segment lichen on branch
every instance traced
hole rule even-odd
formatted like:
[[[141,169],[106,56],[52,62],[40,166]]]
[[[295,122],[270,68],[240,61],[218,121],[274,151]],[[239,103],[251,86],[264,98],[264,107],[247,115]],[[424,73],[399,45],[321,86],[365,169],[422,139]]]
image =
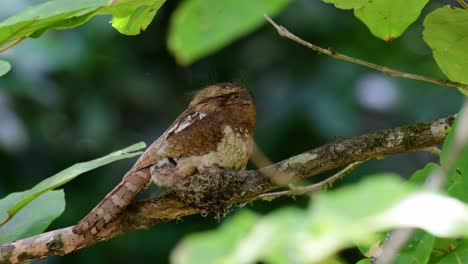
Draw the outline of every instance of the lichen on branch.
[[[454,119],[453,115],[444,118],[391,129],[382,130],[324,145],[258,170],[242,171],[230,171],[222,170],[212,175],[197,175],[179,183],[176,190],[162,197],[144,201],[140,201],[126,208],[121,215],[109,223],[98,233],[94,236],[77,235],[72,232],[73,226],[48,232],[13,242],[0,245],[0,263],[17,263],[45,258],[54,255],[63,255],[94,244],[135,230],[148,228],[159,223],[206,211],[223,209],[255,200],[259,195],[278,188],[295,181],[316,175],[354,162],[422,149],[442,144],[446,136],[448,129],[452,126]]]

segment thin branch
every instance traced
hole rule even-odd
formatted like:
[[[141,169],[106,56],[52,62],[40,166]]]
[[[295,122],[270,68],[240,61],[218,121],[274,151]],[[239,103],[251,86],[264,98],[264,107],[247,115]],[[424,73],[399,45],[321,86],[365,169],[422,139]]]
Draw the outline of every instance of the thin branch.
[[[403,228],[393,231],[389,236],[387,241],[385,241],[380,256],[372,261],[373,264],[379,264],[390,263],[398,253],[403,245],[404,245],[414,232],[414,228]]]
[[[21,37],[13,41],[7,45],[3,46],[5,47],[0,47],[0,53],[1,53],[13,47],[18,44],[26,38],[27,37]]]
[[[254,141],[253,146],[253,148],[250,160],[257,168],[260,168],[272,165],[273,164],[264,153],[256,143]]]
[[[211,194],[222,195],[226,206],[233,206],[252,201],[258,196],[295,181],[299,180],[358,161],[421,149],[441,144],[445,138],[447,129],[453,124],[454,116],[402,127],[372,132],[367,134],[322,146],[258,170],[242,171],[222,171],[217,174],[203,175],[199,176],[206,185],[206,176],[213,180],[216,184],[213,188],[220,189],[218,183],[224,183],[219,179],[227,181],[219,193],[214,192],[210,189]],[[187,204],[179,198],[180,194],[171,193],[165,196],[151,200],[138,202],[126,208],[122,214],[104,227],[96,236],[86,235],[77,235],[72,232],[73,226],[41,234],[13,242],[0,245],[0,263],[16,263],[45,258],[54,255],[63,255],[94,244],[134,230],[148,228],[156,224],[168,221],[192,214],[200,213],[202,209]],[[273,175],[266,178],[262,175]]]
[[[463,0],[457,0],[458,2],[463,8],[468,9],[468,4]]]
[[[387,75],[397,77],[416,80],[440,85],[443,86],[460,88],[468,92],[468,84],[465,84],[448,80],[444,80],[436,79],[431,77],[425,76],[402,72],[397,70],[376,64],[355,58],[339,53],[334,50],[330,48],[326,49],[315,45],[308,42],[302,39],[290,32],[284,27],[275,23],[272,19],[265,15],[265,17],[275,28],[280,36],[287,38],[304,46],[322,54],[327,55],[333,58],[346,61],[371,68],[381,72]]]
[[[310,194],[312,192],[324,189],[332,185],[336,181],[342,178],[348,174],[353,170],[360,165],[366,161],[357,161],[350,164],[346,167],[330,177],[318,183],[317,183],[302,187],[295,187],[289,190],[274,192],[266,193],[258,195],[255,199],[274,198],[282,196],[297,196],[306,194]]]
[[[434,155],[438,157],[440,157],[441,153],[441,151],[438,147],[434,146],[432,147],[430,147],[423,149],[422,150]]]

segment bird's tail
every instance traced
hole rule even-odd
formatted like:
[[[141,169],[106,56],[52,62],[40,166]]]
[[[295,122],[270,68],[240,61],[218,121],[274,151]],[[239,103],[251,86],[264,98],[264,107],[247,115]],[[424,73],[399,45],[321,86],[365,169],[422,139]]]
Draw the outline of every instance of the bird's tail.
[[[138,193],[147,187],[151,177],[149,169],[145,169],[137,171],[131,171],[127,173],[119,184],[86,216],[74,227],[73,232],[76,234],[84,234],[88,232],[92,235],[96,234],[108,223],[121,213],[125,207],[129,204]]]

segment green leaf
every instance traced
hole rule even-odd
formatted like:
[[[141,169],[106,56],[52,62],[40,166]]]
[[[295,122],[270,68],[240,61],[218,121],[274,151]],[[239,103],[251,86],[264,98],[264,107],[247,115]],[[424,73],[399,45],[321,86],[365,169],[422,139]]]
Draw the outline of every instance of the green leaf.
[[[244,230],[242,236],[237,238],[236,243],[231,243],[228,249],[223,251],[222,257],[205,262],[189,261],[191,262],[174,262],[177,263],[244,263],[255,263],[256,260],[274,264],[278,263],[291,263],[294,259],[294,255],[290,253],[285,245],[295,241],[293,239],[298,233],[298,231],[304,231],[305,222],[303,221],[306,212],[297,208],[287,207],[278,210],[260,219],[257,218],[249,227],[249,230]],[[220,236],[213,234],[211,238],[213,243],[218,243],[225,240]],[[198,248],[200,252],[206,252],[209,247]]]
[[[356,264],[372,264],[372,259],[366,258],[368,259],[363,259],[359,260]]]
[[[7,222],[6,224],[0,227],[0,244],[35,235],[41,233],[46,230],[50,223],[61,215],[65,208],[64,190],[57,190],[55,191],[50,191],[41,195],[36,199],[27,205],[13,217],[12,221]],[[12,193],[0,201],[0,208],[7,208],[16,203],[25,196],[25,192],[20,192],[16,193]]]
[[[468,236],[468,206],[455,199],[443,195],[422,190],[394,175],[383,174],[370,176],[360,183],[316,196],[308,211],[295,208],[282,208],[250,224],[248,229],[242,229],[240,237],[236,237],[235,243],[228,239],[228,247],[223,247],[220,254],[211,253],[218,250],[213,243],[221,243],[225,240],[222,233],[210,232],[210,236],[206,236],[204,241],[211,241],[203,244],[199,241],[193,241],[191,245],[199,243],[200,247],[191,246],[190,254],[185,255],[184,261],[174,263],[251,263],[259,262],[272,263],[316,263],[322,261],[336,261],[333,254],[346,247],[372,243],[377,233],[400,227],[420,228],[439,236]],[[400,263],[417,258],[427,262],[434,243],[434,237],[419,230],[399,256]],[[195,258],[195,254],[206,255],[206,252],[217,257],[208,258]],[[178,249],[183,251],[187,244],[181,244]]]
[[[440,260],[441,261],[435,262],[438,264],[445,264],[464,263],[468,263],[468,242],[467,240],[463,240],[456,248],[457,249],[453,250]]]
[[[395,258],[392,263],[395,264],[401,264],[414,263],[417,259],[417,263],[428,263],[434,246],[435,237],[421,230],[416,230],[408,240],[405,246],[400,250],[398,254]]]
[[[333,3],[337,8],[344,9],[354,9],[355,16],[363,22],[370,30],[373,35],[386,41],[391,41],[400,36],[410,24],[417,20],[422,10],[429,0],[375,0],[371,1],[365,0],[322,0],[327,3]]]
[[[29,8],[7,19],[0,23],[0,44],[24,36],[28,36],[35,32],[45,28],[48,28],[61,21],[72,17],[84,15],[84,14],[93,12],[102,6],[106,6],[108,4],[108,0],[56,0],[37,5]]]
[[[39,196],[68,182],[83,173],[105,165],[118,160],[129,158],[142,154],[142,151],[136,151],[146,147],[145,143],[141,142],[118,151],[113,152],[103,157],[86,162],[78,163],[46,179],[39,183],[31,189],[17,194],[15,197],[14,203],[3,204],[0,208],[0,219],[4,220],[12,217],[20,210],[30,203]]]
[[[97,15],[109,14],[113,16],[113,26],[122,33],[127,34],[134,35],[145,29],[149,24],[158,10],[165,0],[118,0],[114,1],[106,0],[54,0],[33,6],[13,16],[8,18],[0,23],[0,45],[8,41],[23,37],[38,37],[47,30],[52,28],[59,29],[63,29],[75,27],[80,25]]]
[[[180,4],[171,19],[171,23],[169,31],[168,44],[170,50],[176,57],[179,63],[186,65],[190,64],[197,60],[218,50],[232,42],[236,39],[252,31],[266,22],[264,14],[273,16],[280,12],[291,0],[226,0],[222,1],[214,0],[186,0]]]
[[[402,264],[411,263],[416,260],[420,263],[427,263],[431,256],[435,241],[435,237],[422,230],[417,230],[411,235],[406,244],[402,248],[392,263],[398,264]],[[415,184],[422,187],[427,179],[435,170],[440,169],[439,165],[433,163],[429,163],[422,169],[417,171],[410,177],[409,182]]]
[[[440,162],[443,167],[447,166],[448,159],[449,153],[453,150],[451,150],[455,136],[455,127],[457,127],[458,122],[460,113],[456,115],[452,126],[446,131],[447,135],[444,141],[441,152],[440,157]]]
[[[468,191],[467,193],[468,187],[468,146],[465,146],[463,150],[455,163],[449,171],[448,180],[448,186],[447,190],[450,195],[459,199],[465,202],[468,202]]]
[[[323,0],[323,2],[327,3],[331,3],[335,5],[336,8],[347,10],[348,9],[358,9],[364,6],[368,1],[366,0]]]
[[[428,243],[434,243],[434,237],[422,231],[418,231],[417,233],[412,235],[407,244],[400,251],[401,256],[396,258],[395,263],[407,263],[406,260],[410,259],[416,255],[421,255],[425,253],[428,259],[432,251],[432,247],[429,248]],[[428,176],[436,169],[440,169],[439,165],[433,163],[429,163],[422,169],[417,171],[412,175],[408,181],[410,183],[419,186],[423,186]],[[378,251],[382,243],[389,235],[388,233],[383,233],[378,235],[378,241],[373,241],[371,246],[359,245],[358,247],[362,254],[368,257],[372,257],[375,252]],[[424,249],[428,249],[425,252]]]
[[[424,184],[428,176],[431,175],[432,172],[437,169],[440,169],[440,166],[434,163],[427,163],[423,169],[417,171],[410,177],[409,182],[416,185],[421,186]]]
[[[381,249],[382,241],[383,241],[387,238],[388,234],[386,233],[378,233],[372,237],[373,241],[369,241],[369,243],[360,243],[356,245],[359,250],[361,254],[367,257],[372,257],[379,253]]]
[[[435,10],[426,16],[424,23],[423,40],[429,45],[433,52],[433,55],[439,67],[450,80],[468,84],[468,76],[467,72],[468,68],[468,13],[466,9],[452,8],[449,5]],[[464,90],[466,95],[468,91]]]
[[[0,60],[0,76],[2,76],[9,72],[11,68],[11,66],[9,62],[2,60]]]
[[[252,229],[258,218],[258,216],[250,211],[244,210],[227,220],[221,227],[216,230],[189,235],[180,242],[172,253],[171,256],[171,263],[181,264],[198,263],[204,263],[208,264],[213,263],[220,263],[225,256],[230,253],[237,243]]]
[[[468,145],[463,146],[459,146],[460,144],[455,141],[456,137],[457,137],[456,133],[460,133],[458,130],[458,124],[461,117],[462,113],[459,113],[456,118],[452,127],[449,131],[443,146],[441,154],[441,163],[442,165],[448,173],[447,181],[445,189],[451,196],[455,197],[461,201],[468,202],[468,192],[465,190],[468,190]],[[458,157],[453,157],[456,161],[452,162],[448,160],[453,156],[454,147],[462,147]],[[465,133],[462,130],[461,133]],[[448,165],[451,168],[447,168]]]
[[[112,23],[113,27],[117,29],[120,33],[128,35],[137,35],[142,31],[146,30],[147,26],[150,24],[160,7],[164,4],[165,0],[157,0],[142,6],[141,3],[134,1],[115,9],[113,12],[113,16]]]
[[[421,191],[417,191],[411,185],[396,178],[383,175],[379,177],[372,176],[356,186],[345,187],[339,190],[322,195],[316,200],[311,208],[311,231],[314,238],[308,247],[320,253],[311,252],[307,259],[311,261],[316,261],[330,254],[340,248],[346,247],[356,243],[360,244],[372,243],[371,237],[376,232],[398,227],[414,227],[424,229],[434,234],[444,236],[455,236],[459,234],[468,235],[468,230],[465,226],[468,220],[468,207],[456,200],[438,194]],[[430,236],[421,238],[421,244],[417,244],[418,250],[411,254],[425,255],[433,243],[432,238]],[[439,218],[441,214],[448,217],[443,219]],[[333,236],[335,239],[332,243],[331,240]],[[380,199],[372,199],[376,197]]]
[[[233,253],[229,257],[230,263],[251,263],[260,262],[276,264],[285,263],[290,263],[295,262],[295,255],[293,250],[295,242],[300,234],[305,231],[307,221],[304,221],[306,216],[306,211],[291,207],[286,207],[278,210],[270,214],[259,221],[247,236],[238,243]]]

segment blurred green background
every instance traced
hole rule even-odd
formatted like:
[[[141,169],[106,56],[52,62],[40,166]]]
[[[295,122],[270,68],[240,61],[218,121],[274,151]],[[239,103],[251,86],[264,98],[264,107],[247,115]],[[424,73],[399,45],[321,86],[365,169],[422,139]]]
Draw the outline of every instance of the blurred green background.
[[[0,197],[29,188],[41,180],[77,162],[95,158],[142,140],[149,144],[158,137],[186,106],[193,92],[206,85],[218,82],[239,82],[253,92],[257,106],[256,142],[273,162],[340,138],[363,134],[369,131],[439,118],[457,112],[461,106],[462,96],[457,90],[425,83],[389,77],[369,69],[323,56],[278,36],[272,26],[266,24],[218,52],[187,67],[179,66],[166,47],[169,20],[180,1],[166,1],[149,28],[140,35],[132,37],[121,35],[110,26],[108,16],[97,17],[77,29],[48,32],[38,39],[28,39],[0,56],[12,63],[13,71],[0,79]],[[373,37],[365,26],[353,16],[352,11],[342,11],[319,1],[295,0],[275,20],[297,35],[323,47],[331,47],[339,52],[400,70],[440,78],[444,77],[433,60],[430,49],[421,39],[422,25],[421,18],[409,28],[402,37],[388,43]],[[190,216],[180,221],[157,225],[149,230],[137,231],[65,256],[46,259],[42,263],[121,263],[150,261],[166,263],[171,250],[184,235],[214,228],[220,224],[212,217]],[[122,161],[88,173],[65,186],[67,204],[65,214],[51,225],[51,229],[73,225],[91,210],[120,179],[136,159]],[[426,153],[416,152],[368,162],[338,184],[347,184],[371,172],[393,171],[407,176],[435,158]],[[263,214],[285,205],[304,206],[306,199],[281,198],[271,202],[256,202],[246,207]],[[46,1],[3,0],[0,10],[0,21],[32,4]],[[456,5],[456,1],[431,1],[423,11],[423,15],[444,4]],[[155,192],[154,187],[142,195],[149,196]]]

